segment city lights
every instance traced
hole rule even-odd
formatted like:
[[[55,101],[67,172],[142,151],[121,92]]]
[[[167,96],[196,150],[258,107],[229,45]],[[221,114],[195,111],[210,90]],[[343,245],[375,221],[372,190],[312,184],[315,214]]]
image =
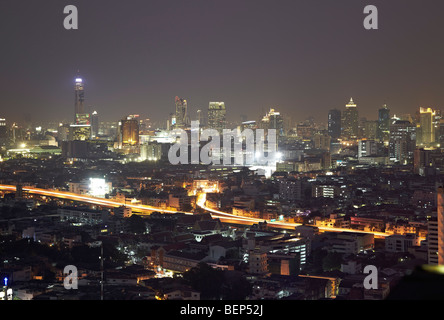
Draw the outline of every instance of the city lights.
[[[403,1],[379,1],[377,6],[358,3],[294,1],[270,2],[218,1],[203,5],[169,1],[135,1],[131,4],[97,0],[64,6],[49,0],[38,4],[41,20],[23,10],[26,5],[11,0],[0,13],[3,31],[0,125],[0,300],[108,300],[114,302],[99,310],[112,312],[114,308],[138,315],[132,308],[120,308],[118,300],[151,301],[142,305],[141,315],[174,319],[183,315],[208,318],[241,315],[292,317],[300,310],[314,310],[320,319],[347,313],[341,300],[444,300],[441,279],[444,275],[444,121],[441,48],[443,0],[419,6]],[[22,309],[41,314],[34,308],[18,308],[14,304],[11,315],[20,318]],[[314,300],[330,302],[325,308],[304,304]],[[89,310],[73,307],[68,312],[79,311],[84,318]],[[56,309],[46,308],[42,314],[49,314]]]
[[[109,184],[107,183],[105,179],[97,178],[90,178],[89,191],[90,195],[94,197],[103,197],[110,192]]]

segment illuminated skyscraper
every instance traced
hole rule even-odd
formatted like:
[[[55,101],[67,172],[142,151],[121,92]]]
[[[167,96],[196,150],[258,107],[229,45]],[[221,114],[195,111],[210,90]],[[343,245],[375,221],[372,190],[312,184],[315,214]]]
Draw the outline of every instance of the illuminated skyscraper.
[[[435,111],[431,108],[423,108],[421,107],[419,111],[419,123],[417,123],[417,138],[416,145],[422,147],[430,147],[434,146],[436,137],[435,134],[435,128],[434,121]]]
[[[223,102],[211,102],[209,103],[208,114],[208,127],[211,129],[215,129],[222,133],[223,129],[227,128],[226,127],[226,114],[225,103]]]
[[[358,137],[359,121],[357,106],[354,102],[352,98],[351,98],[349,103],[347,105],[346,103],[346,108],[343,113],[342,124],[342,135],[344,139],[355,139]]]
[[[444,265],[444,190],[442,186],[441,186],[437,188],[437,204],[438,236],[438,264],[440,265]]]
[[[437,187],[437,219],[433,219],[429,221],[428,226],[428,233],[427,237],[428,245],[428,265],[444,265],[444,190],[442,186]]]
[[[329,136],[333,139],[339,139],[341,135],[341,111],[337,109],[334,109],[329,111],[328,116],[328,132]]]
[[[382,108],[378,110],[378,137],[379,141],[383,142],[387,142],[389,140],[390,130],[390,109],[388,109],[387,105],[383,105],[383,107]]]
[[[8,132],[6,124],[6,119],[2,118],[0,118],[0,146],[5,145],[7,141],[8,136]]]
[[[198,120],[201,128],[208,126],[207,125],[207,116],[201,109],[197,110],[197,122]]]
[[[430,219],[428,222],[427,242],[428,244],[428,264],[431,265],[438,265],[438,220],[436,219]],[[438,193],[438,200],[440,196]]]
[[[175,101],[176,110],[175,115],[175,121],[174,125],[172,122],[173,128],[174,128],[180,129],[179,128],[183,129],[184,128],[188,125],[187,104],[187,100],[180,98],[176,96]]]
[[[95,138],[98,136],[99,130],[99,118],[98,113],[97,111],[93,111],[90,118],[91,120],[91,135],[94,139]]]
[[[284,134],[284,127],[283,118],[280,112],[275,111],[275,109],[271,108],[269,112],[264,116],[261,122],[261,127],[264,129],[268,129],[268,130],[272,129],[276,130],[277,137],[278,136],[283,136]]]
[[[326,130],[322,131],[320,131],[315,133],[313,136],[313,141],[314,147],[315,149],[319,149],[329,151],[330,149],[331,140],[331,136],[326,133]]]
[[[375,140],[361,139],[358,143],[358,156],[359,158],[364,157],[373,156],[377,155],[378,151],[377,144]]]
[[[315,131],[315,129],[313,125],[311,125],[309,121],[306,121],[298,123],[296,127],[297,135],[300,139],[309,140],[311,140]]]
[[[90,139],[91,137],[91,125],[87,124],[71,124],[69,128],[69,140],[72,141],[85,141]]]
[[[140,134],[146,135],[149,134],[150,129],[151,131],[152,124],[151,120],[148,118],[144,118],[146,119],[140,119],[139,122],[139,130]]]
[[[120,132],[122,144],[122,148],[129,147],[139,147],[139,115],[130,115],[120,121]]]
[[[7,134],[6,119],[2,118],[0,118],[0,139],[6,139]]]
[[[75,111],[74,120],[76,124],[79,124],[79,115],[83,115],[85,114],[84,101],[84,86],[83,79],[79,77],[77,77],[75,81]]]
[[[407,164],[407,163],[412,161],[414,156],[415,144],[416,128],[413,124],[408,121],[402,120],[396,120],[390,127],[389,150],[389,154],[390,160],[403,164]]]
[[[84,100],[84,83],[82,78],[79,75],[75,80],[75,111],[74,124],[70,125],[69,134],[69,140],[74,141],[83,141],[91,139],[91,123],[90,114],[85,111]]]
[[[378,121],[374,120],[366,120],[363,125],[363,138],[374,140],[376,140],[378,136]]]

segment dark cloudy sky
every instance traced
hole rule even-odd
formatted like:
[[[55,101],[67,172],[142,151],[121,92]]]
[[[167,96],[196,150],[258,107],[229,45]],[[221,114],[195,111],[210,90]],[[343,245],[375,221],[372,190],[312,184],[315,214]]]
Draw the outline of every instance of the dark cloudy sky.
[[[344,108],[351,95],[357,103],[361,115],[375,120],[378,108],[386,102],[395,113],[414,113],[419,106],[444,107],[444,1],[440,0],[146,0],[1,0],[0,5],[0,116],[15,121],[25,119],[71,120],[74,106],[74,79],[79,68],[86,84],[86,104],[95,106],[104,120],[115,120],[134,113],[157,120],[164,120],[174,109],[175,95],[187,99],[192,118],[198,108],[206,110],[210,101],[225,101],[230,120],[238,120],[243,113],[253,120],[272,106],[297,121],[313,116],[323,122],[330,108]],[[63,7],[70,4],[76,5],[79,11],[79,30],[68,31],[63,28]],[[379,11],[379,31],[368,31],[363,28],[364,8],[368,4],[376,5]]]

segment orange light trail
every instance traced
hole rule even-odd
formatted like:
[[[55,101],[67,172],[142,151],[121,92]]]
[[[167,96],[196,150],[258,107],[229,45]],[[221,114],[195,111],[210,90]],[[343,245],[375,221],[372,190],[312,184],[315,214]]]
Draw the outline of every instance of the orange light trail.
[[[164,209],[152,206],[128,204],[115,200],[105,199],[81,195],[63,191],[54,191],[37,188],[24,187],[23,190],[33,194],[36,194],[70,200],[79,201],[87,203],[109,207],[116,207],[125,206],[143,214],[148,212],[177,213],[178,211]],[[223,222],[235,224],[245,224],[250,225],[265,221],[266,220],[255,218],[238,216],[210,208],[205,206],[206,198],[206,193],[198,194],[197,205],[206,211],[210,212],[214,218],[219,218]],[[379,232],[367,232],[359,230],[327,227],[318,227],[320,231],[343,232],[373,233],[375,237],[383,238],[389,236],[390,234]],[[266,221],[270,225],[274,227],[279,228],[294,230],[295,227],[303,225],[296,223],[292,223],[281,221]],[[0,190],[12,191],[16,191],[16,187],[9,185],[0,185]],[[193,215],[193,212],[187,212],[179,211],[189,215]]]

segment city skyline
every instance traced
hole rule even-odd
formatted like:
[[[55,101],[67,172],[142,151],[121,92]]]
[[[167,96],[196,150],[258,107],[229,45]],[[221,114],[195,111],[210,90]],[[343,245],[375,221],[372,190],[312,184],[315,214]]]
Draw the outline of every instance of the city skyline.
[[[442,42],[444,1],[374,0],[371,4],[356,1],[232,0],[147,0],[116,1],[4,0],[0,2],[0,34],[3,45],[0,73],[0,230],[0,300],[144,300],[164,318],[187,315],[210,317],[217,315],[288,315],[303,301],[444,299],[441,281],[444,277],[444,91],[442,85],[444,46]],[[174,301],[170,307],[158,300]],[[274,310],[267,302],[279,303]]]
[[[79,101],[78,94],[79,90],[78,87],[80,81],[82,96],[84,96],[84,88],[86,81],[78,76],[75,79],[75,101],[74,106],[76,117],[72,121],[68,115],[64,115],[60,117],[51,118],[47,117],[43,119],[34,117],[30,118],[26,116],[19,120],[15,117],[6,119],[10,124],[15,123],[22,125],[40,123],[63,123],[67,124],[72,123],[74,124],[79,121],[79,116],[91,116],[93,113],[102,117],[101,121],[118,123],[120,118],[125,117],[129,114],[140,114],[142,118],[147,118],[151,115],[146,112],[135,112],[126,109],[120,113],[120,116],[115,117],[108,114],[106,109],[98,112],[99,108],[94,105],[89,105],[86,99],[81,100],[82,114],[77,112]],[[290,118],[290,122],[294,127],[307,121],[313,120],[317,123],[327,127],[329,123],[329,112],[336,110],[342,112],[346,111],[351,103],[356,103],[353,105],[359,112],[358,121],[364,119],[367,121],[378,121],[379,113],[381,109],[390,107],[385,103],[379,106],[375,106],[370,109],[364,110],[365,114],[362,114],[363,109],[361,109],[352,96],[349,100],[345,99],[346,103],[335,105],[332,109],[326,110],[317,117],[313,117],[311,113],[307,113],[299,118],[296,119]],[[240,124],[245,121],[254,121],[258,122],[267,114],[269,110],[283,110],[278,107],[262,107],[260,112],[252,115],[239,114],[238,118],[228,118],[227,122]],[[171,116],[177,117],[177,101],[178,97],[176,95],[175,101],[161,118],[151,119],[157,124],[161,124],[158,128],[167,127],[171,120]],[[407,117],[413,117],[423,109],[440,110],[439,106],[437,107],[431,106],[419,106],[407,112],[390,113],[392,119]],[[186,109],[185,113],[188,121],[199,120],[199,114],[203,111],[208,113],[210,109],[204,107],[196,109]],[[214,102],[209,100],[206,106],[218,103],[225,104],[225,102]],[[181,98],[186,105],[188,99]],[[73,112],[68,109],[66,113]],[[292,116],[286,113],[286,116]],[[230,112],[226,115],[230,116]]]
[[[182,97],[188,101],[188,114],[193,115],[199,110],[206,110],[210,101],[225,101],[228,121],[238,121],[243,114],[250,118],[274,108],[296,121],[303,121],[310,115],[326,124],[328,111],[335,108],[342,109],[351,96],[355,100],[362,118],[377,119],[379,109],[386,103],[393,114],[413,114],[420,107],[440,108],[444,97],[439,84],[443,46],[435,42],[443,29],[439,17],[443,4],[435,1],[421,2],[421,8],[413,1],[374,2],[380,13],[380,30],[369,31],[362,27],[364,4],[348,1],[339,6],[331,3],[308,4],[283,1],[278,4],[267,1],[217,2],[186,2],[152,3],[133,1],[131,6],[124,6],[118,1],[108,1],[106,13],[101,13],[103,4],[78,1],[79,15],[79,30],[68,31],[63,28],[63,5],[48,1],[44,5],[28,2],[17,4],[7,0],[1,4],[2,37],[11,45],[1,53],[7,63],[3,66],[1,83],[4,93],[0,99],[3,106],[1,117],[8,121],[39,120],[59,121],[72,119],[72,89],[77,69],[85,81],[85,107],[92,106],[104,120],[118,120],[127,113],[139,114],[157,121],[166,121],[174,108],[174,96]]]

